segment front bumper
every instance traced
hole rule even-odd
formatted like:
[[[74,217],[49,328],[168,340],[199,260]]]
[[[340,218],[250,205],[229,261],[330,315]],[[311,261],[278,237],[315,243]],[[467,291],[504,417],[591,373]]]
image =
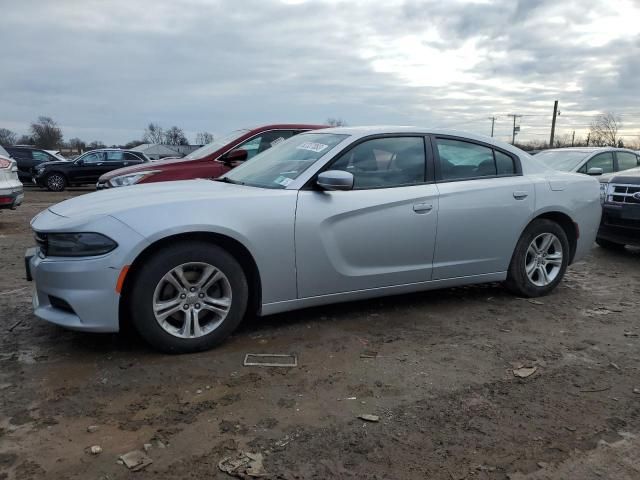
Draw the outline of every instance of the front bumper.
[[[65,259],[61,260],[42,258],[37,251],[28,252],[27,256],[32,255],[27,262],[27,278],[32,277],[34,282],[33,306],[35,315],[44,320],[72,330],[95,332],[117,332],[119,328],[118,314],[119,295],[114,291],[120,271],[111,266],[107,255],[102,257],[77,259]]]
[[[20,187],[16,187],[5,189],[0,189],[0,209],[14,209],[18,206],[22,204],[24,199],[23,186],[18,186]]]
[[[98,181],[96,184],[96,188],[97,190],[101,190],[105,189],[112,188],[108,181],[103,181],[105,182]]]
[[[602,239],[621,244],[628,245],[640,245],[640,204],[616,205],[612,205],[604,204],[602,220],[598,232],[597,237]]]

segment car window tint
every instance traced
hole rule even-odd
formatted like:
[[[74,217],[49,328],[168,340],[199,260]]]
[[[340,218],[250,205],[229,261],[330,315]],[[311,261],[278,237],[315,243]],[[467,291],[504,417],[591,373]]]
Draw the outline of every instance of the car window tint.
[[[123,152],[119,151],[110,151],[106,152],[106,160],[109,161],[122,161],[123,159]]]
[[[39,151],[35,150],[32,150],[32,158],[37,162],[46,162],[50,160],[50,157],[44,152]]]
[[[81,157],[85,164],[89,164],[102,162],[104,160],[103,153],[101,152],[94,152],[87,154],[85,156]]]
[[[129,152],[124,152],[124,160],[129,161],[142,161],[142,159],[138,157],[134,154]]]
[[[588,161],[581,171],[584,170],[583,174],[584,173],[588,173],[589,169],[594,168],[602,168],[603,173],[610,173],[614,171],[613,162],[613,156],[612,152],[605,152],[597,155]]]
[[[497,172],[498,175],[512,175],[516,173],[515,166],[513,158],[503,153],[494,150],[495,159]]]
[[[454,180],[490,176],[495,176],[497,171],[492,149],[487,147],[463,141],[448,139],[437,139],[437,146],[440,159],[440,166],[441,176],[443,180]]]
[[[625,170],[637,167],[638,165],[638,160],[635,154],[628,152],[617,152],[616,155],[618,162],[618,170]]]
[[[293,132],[290,130],[276,130],[265,132],[255,137],[254,137],[239,145],[236,149],[242,149],[247,151],[247,160],[260,153],[284,141],[292,136]]]
[[[364,142],[351,149],[339,157],[328,169],[333,170],[342,170],[354,174],[354,189],[362,189],[388,187],[419,184],[425,182],[425,171],[426,163],[425,158],[424,141],[422,137],[392,137],[369,140]]]

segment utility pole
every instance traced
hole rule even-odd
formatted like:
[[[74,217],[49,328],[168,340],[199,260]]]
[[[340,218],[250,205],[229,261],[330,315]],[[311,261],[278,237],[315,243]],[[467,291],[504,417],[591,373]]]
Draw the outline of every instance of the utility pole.
[[[572,140],[571,144],[572,148],[574,145],[575,135],[575,131],[574,129],[572,136]]]
[[[590,138],[590,132],[589,132],[587,137],[586,144],[587,148],[589,146]]]
[[[492,121],[491,130],[491,137],[495,136],[494,135],[494,130],[495,120],[498,118],[494,116],[488,118]]]
[[[553,112],[552,123],[550,139],[550,143],[549,148],[553,148],[554,139],[555,133],[555,129],[556,121],[558,106],[558,101],[557,99],[554,103],[554,108]]]
[[[522,117],[522,115],[512,114],[510,114],[506,116],[513,117],[513,123],[512,140],[512,144],[515,144],[515,138],[517,130],[519,131],[519,127],[516,127],[516,118]]]

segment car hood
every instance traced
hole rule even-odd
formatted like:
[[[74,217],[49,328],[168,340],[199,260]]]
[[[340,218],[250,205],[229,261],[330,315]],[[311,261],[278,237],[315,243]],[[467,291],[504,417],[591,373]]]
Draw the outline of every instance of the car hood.
[[[606,174],[599,176],[598,179],[601,183],[621,183],[640,184],[640,167],[632,169],[614,173]]]
[[[99,181],[101,183],[105,182],[117,176],[119,176],[149,170],[161,169],[166,166],[178,165],[199,160],[201,159],[189,159],[185,158],[176,158],[164,160],[151,161],[140,164],[130,166],[117,169],[106,173],[100,176]]]
[[[163,182],[137,185],[99,191],[76,197],[51,206],[48,211],[62,217],[76,219],[107,215],[118,217],[119,213],[146,207],[161,207],[157,212],[162,213],[162,205],[185,203],[202,200],[213,200],[217,201],[227,198],[255,196],[262,196],[278,190],[263,189],[207,180],[183,180],[185,181]]]

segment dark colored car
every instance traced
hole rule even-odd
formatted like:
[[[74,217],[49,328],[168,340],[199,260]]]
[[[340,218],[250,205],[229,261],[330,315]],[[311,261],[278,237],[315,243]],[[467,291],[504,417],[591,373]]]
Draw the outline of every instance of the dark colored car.
[[[195,151],[183,158],[157,161],[147,165],[132,166],[102,175],[96,185],[98,189],[126,186],[136,184],[202,178],[217,178],[238,165],[242,162],[293,136],[303,132],[328,127],[324,125],[292,124],[278,124],[249,129],[238,130]]]
[[[34,168],[42,163],[64,161],[64,157],[57,156],[43,149],[27,146],[7,146],[5,149],[17,163],[18,171],[18,177],[22,183],[31,182]]]
[[[601,222],[596,241],[601,247],[613,249],[622,249],[626,245],[633,245],[640,246],[640,167],[613,174],[600,176],[601,196],[603,204],[603,212]]]
[[[72,161],[60,161],[43,163],[35,167],[33,174],[33,182],[52,191],[62,191],[69,186],[95,183],[101,175],[128,166],[144,166],[149,164],[149,160],[143,153],[129,150],[113,149],[99,149],[87,152]]]

